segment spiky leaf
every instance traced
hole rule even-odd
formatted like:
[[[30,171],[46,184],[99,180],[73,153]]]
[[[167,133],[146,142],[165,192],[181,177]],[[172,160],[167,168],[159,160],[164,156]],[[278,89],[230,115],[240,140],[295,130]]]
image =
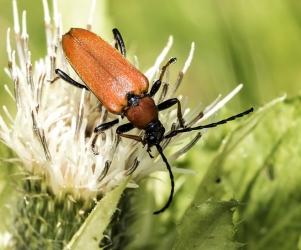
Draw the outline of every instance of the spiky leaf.
[[[118,204],[120,198],[127,184],[131,177],[130,175],[120,186],[108,193],[105,197],[100,200],[78,231],[73,237],[71,241],[68,245],[66,249],[75,249],[73,250],[82,249],[100,249],[99,246],[100,241],[104,238],[103,232],[107,227],[109,225],[111,218],[115,211]]]
[[[235,249],[240,245],[233,240],[235,228],[233,222],[233,208],[240,204],[237,200],[232,199],[229,201],[213,201],[209,200],[203,204],[199,206],[189,208],[184,216],[183,221],[178,226],[178,234],[175,245],[174,250],[202,249],[211,250],[212,249],[227,250]]]

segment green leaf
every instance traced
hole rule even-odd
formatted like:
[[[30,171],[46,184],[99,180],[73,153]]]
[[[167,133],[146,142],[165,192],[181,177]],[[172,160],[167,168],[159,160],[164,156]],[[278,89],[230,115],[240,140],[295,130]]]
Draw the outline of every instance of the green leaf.
[[[227,250],[236,249],[240,245],[233,240],[235,230],[233,222],[233,209],[240,204],[237,200],[232,199],[229,201],[213,201],[209,200],[205,203],[199,206],[189,208],[184,216],[183,221],[178,226],[178,234],[175,245],[174,250],[203,249],[210,250],[212,249],[217,250]]]
[[[280,102],[284,98],[280,98],[275,100],[261,110],[250,115],[249,118],[244,121],[239,123],[240,124],[224,141],[219,150],[217,155],[210,165],[202,183],[200,185],[197,193],[194,200],[194,204],[199,204],[205,201],[210,198],[214,198],[215,200],[219,200],[226,197],[225,194],[227,194],[227,187],[224,182],[224,173],[231,170],[225,170],[225,166],[230,157],[233,161],[233,156],[232,154],[234,150],[240,150],[244,143],[249,143],[244,141],[244,140],[254,129],[260,122],[260,121],[266,114],[276,103]],[[240,157],[235,158],[236,164],[242,168],[248,160],[240,155]],[[257,150],[259,145],[253,145],[253,150]],[[233,193],[228,193],[231,197]],[[236,198],[237,196],[236,192],[235,194]]]
[[[115,189],[108,193],[105,197],[100,200],[78,231],[73,237],[68,245],[65,249],[79,250],[82,249],[99,249],[99,243],[104,237],[103,233],[109,224],[118,204],[118,202],[127,184],[131,177],[130,175],[122,184]]]
[[[246,205],[238,209],[239,221],[243,220],[238,229],[237,239],[244,242],[248,242],[245,249],[269,250],[270,249],[297,249],[301,226],[301,195],[300,191],[301,175],[301,129],[301,100],[299,95],[294,97],[283,99],[273,105],[258,112],[261,113],[267,111],[247,137],[242,140],[233,151],[227,162],[223,167],[225,175],[225,180],[228,184],[229,191],[233,192],[238,199]],[[243,155],[245,159],[244,164],[237,164],[234,159],[240,159]]]
[[[198,204],[211,197],[215,199],[224,199],[234,195],[243,205],[238,208],[235,214],[237,222],[240,222],[237,228],[236,240],[245,244],[244,250],[297,249],[299,240],[301,228],[301,194],[300,190],[301,176],[301,129],[301,99],[299,95],[291,98],[280,98],[273,101],[264,107],[258,110],[247,119],[234,131],[226,138],[217,155],[208,169],[203,181],[199,187],[194,203]]]

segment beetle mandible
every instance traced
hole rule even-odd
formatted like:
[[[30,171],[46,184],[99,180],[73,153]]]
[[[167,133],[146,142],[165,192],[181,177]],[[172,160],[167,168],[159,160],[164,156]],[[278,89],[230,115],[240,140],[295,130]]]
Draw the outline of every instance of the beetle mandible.
[[[98,36],[89,30],[78,28],[71,28],[69,32],[62,36],[62,45],[65,56],[72,67],[86,85],[76,82],[60,69],[54,70],[58,76],[52,82],[59,78],[79,88],[84,88],[91,91],[109,112],[126,117],[130,122],[122,125],[116,129],[116,133],[121,136],[138,141],[147,146],[151,158],[150,149],[153,145],[156,147],[164,162],[170,175],[171,187],[169,198],[165,206],[153,214],[158,214],[165,211],[169,206],[173,199],[174,187],[174,178],[169,164],[164,154],[160,144],[164,139],[173,137],[180,133],[214,127],[243,116],[253,111],[253,108],[215,123],[194,127],[185,127],[184,120],[182,116],[180,101],[176,98],[172,98],[164,101],[160,104],[156,105],[152,97],[156,94],[160,87],[166,70],[169,65],[177,61],[172,57],[162,68],[160,72],[159,79],[155,81],[149,91],[149,80],[125,58],[126,54],[125,46],[121,35],[117,29],[113,29],[113,35],[120,49],[120,52],[115,48]],[[177,116],[181,129],[172,131],[166,135],[164,127],[158,118],[158,112],[171,107],[177,103]],[[119,123],[119,119],[114,120],[100,125],[94,129],[94,133],[98,134]],[[124,134],[134,128],[137,128],[145,131],[144,137],[134,135]],[[95,140],[92,141],[92,151],[96,154],[95,147]]]

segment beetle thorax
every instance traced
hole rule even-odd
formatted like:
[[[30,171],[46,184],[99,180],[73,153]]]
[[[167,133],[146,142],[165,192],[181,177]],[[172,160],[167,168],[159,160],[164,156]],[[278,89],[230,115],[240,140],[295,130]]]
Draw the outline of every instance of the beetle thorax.
[[[140,96],[133,95],[128,97],[129,106],[128,110],[125,113],[125,115],[132,124],[136,127],[140,129],[144,129],[148,127],[151,122],[158,120],[158,110],[153,99],[149,96],[144,96],[140,97]]]

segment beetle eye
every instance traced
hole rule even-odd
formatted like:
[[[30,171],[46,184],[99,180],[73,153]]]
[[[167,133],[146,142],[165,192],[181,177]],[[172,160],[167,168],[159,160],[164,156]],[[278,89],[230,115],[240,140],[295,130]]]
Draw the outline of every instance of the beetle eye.
[[[151,145],[155,143],[157,140],[156,133],[147,133],[146,138],[147,143]]]
[[[152,136],[148,136],[150,137],[148,138],[150,142],[152,142],[156,140],[156,137],[154,135],[150,135]]]

